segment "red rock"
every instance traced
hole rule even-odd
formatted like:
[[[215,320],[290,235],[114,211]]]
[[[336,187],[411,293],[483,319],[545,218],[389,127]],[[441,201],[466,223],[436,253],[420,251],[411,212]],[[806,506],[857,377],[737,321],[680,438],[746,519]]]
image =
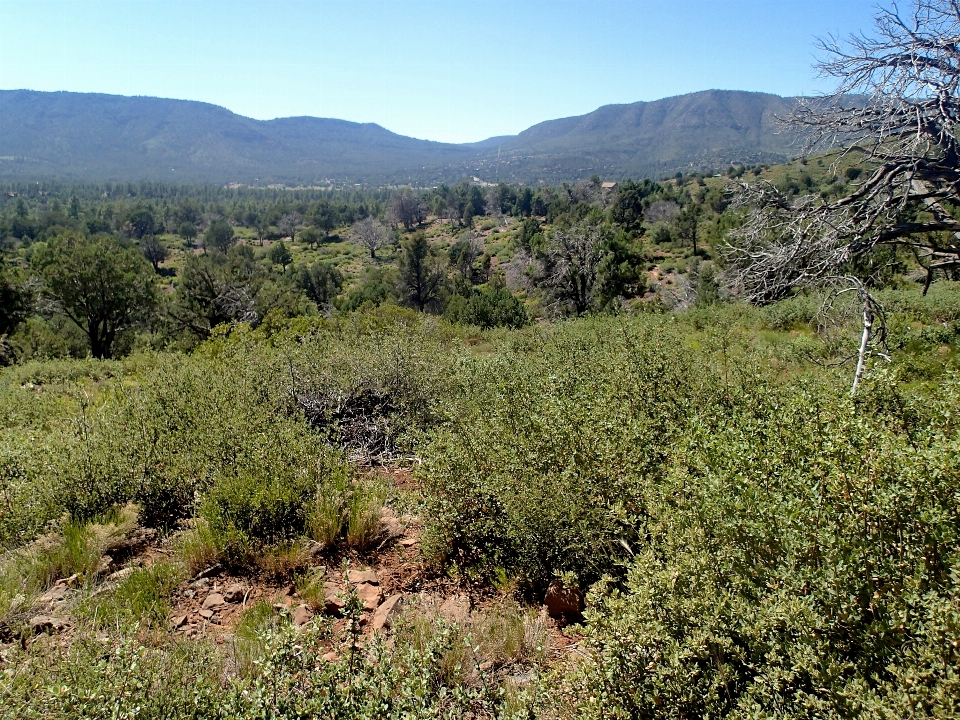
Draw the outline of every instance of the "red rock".
[[[207,596],[202,605],[202,608],[206,609],[211,608],[217,608],[227,604],[223,596],[219,593],[212,593]]]
[[[378,575],[373,569],[367,569],[362,571],[354,570],[348,570],[348,579],[351,584],[358,585],[366,583],[366,584],[377,585],[379,584]]]
[[[340,596],[340,588],[330,583],[325,583],[324,588],[324,599],[325,611],[332,614],[338,613],[344,608],[344,603]]]
[[[291,618],[292,624],[297,627],[301,627],[309,622],[313,618],[313,613],[304,605],[299,605],[292,611]]]
[[[179,615],[171,618],[170,621],[170,625],[171,629],[177,629],[181,627],[186,624],[187,620],[187,615]]]
[[[213,615],[213,611],[209,609],[205,608],[199,611],[200,616],[206,619],[210,619]]]
[[[380,517],[380,521],[383,534],[387,540],[402,537],[405,531],[403,524],[399,521],[392,509],[384,507],[381,512]]]
[[[36,632],[60,632],[70,627],[70,623],[63,619],[58,617],[43,615],[38,615],[30,618],[29,623],[30,628]]]
[[[364,604],[365,610],[372,610],[377,608],[380,603],[381,597],[381,592],[378,586],[367,583],[362,583],[356,586],[357,594]]]
[[[395,594],[386,599],[377,609],[373,617],[371,624],[373,630],[381,630],[385,627],[391,625],[398,614],[403,604],[403,594]]]
[[[57,585],[52,588],[40,596],[37,600],[38,604],[51,606],[65,601],[68,595],[68,590],[66,585]]]
[[[235,583],[227,587],[223,594],[224,600],[228,603],[236,603],[243,600],[245,592],[244,588],[240,583]]]

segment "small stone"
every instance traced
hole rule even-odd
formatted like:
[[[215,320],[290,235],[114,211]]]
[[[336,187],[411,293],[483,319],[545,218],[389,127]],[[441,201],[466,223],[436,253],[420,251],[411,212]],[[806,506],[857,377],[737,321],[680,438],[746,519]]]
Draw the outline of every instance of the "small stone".
[[[328,662],[335,662],[339,660],[338,654],[334,651],[326,652],[322,657],[322,659]]]
[[[202,608],[206,609],[211,608],[219,608],[226,604],[224,597],[219,593],[212,593],[207,596],[202,605]]]
[[[236,603],[242,601],[245,593],[244,587],[238,583],[234,583],[227,587],[223,594],[224,600],[228,603]]]
[[[558,618],[564,616],[579,617],[584,607],[583,593],[577,588],[571,588],[565,587],[560,579],[555,579],[549,584],[544,600],[548,613],[551,617]]]
[[[399,545],[406,547],[411,547],[417,543],[417,539],[413,537],[404,537],[398,541]]]
[[[300,605],[293,609],[291,616],[292,624],[297,627],[301,627],[307,624],[312,619],[313,615],[312,611],[304,605]]]
[[[64,602],[68,593],[68,588],[64,585],[57,585],[50,589],[39,597],[37,601],[39,604],[46,605],[52,605]]]
[[[378,576],[375,570],[369,568],[363,571],[351,570],[348,571],[348,579],[351,584],[356,585],[364,584],[377,585],[379,584]]]
[[[75,588],[79,584],[79,580],[80,576],[79,573],[75,573],[68,578],[64,578],[57,581],[56,586],[64,586],[70,588]]]
[[[324,601],[325,611],[332,614],[338,613],[344,608],[344,603],[340,596],[341,589],[331,583],[324,583]]]
[[[29,621],[29,626],[36,632],[60,632],[68,628],[70,625],[67,621],[61,618],[45,615],[39,615],[32,617]]]
[[[97,575],[102,575],[108,573],[113,566],[114,562],[112,557],[108,555],[104,555],[100,560],[97,567],[96,572]]]
[[[175,630],[185,625],[187,621],[187,615],[179,615],[171,618],[170,621],[170,625],[171,629]]]
[[[364,609],[369,610],[376,609],[380,603],[381,597],[381,592],[378,586],[367,583],[362,583],[356,586],[357,595],[364,602]]]
[[[213,611],[207,608],[204,608],[199,611],[200,616],[204,618],[209,620],[213,615]]]
[[[383,534],[388,540],[391,539],[402,537],[404,533],[404,527],[395,514],[392,509],[384,507],[381,512],[380,517],[380,521]]]
[[[190,587],[196,589],[203,589],[209,586],[211,584],[207,578],[201,578],[191,583],[190,582]]]
[[[486,672],[493,668],[494,663],[491,661],[487,661],[480,663],[478,667],[481,672]]]
[[[122,580],[128,577],[135,572],[135,568],[131,567],[127,567],[119,570],[110,574],[107,578],[108,581],[117,581]]]
[[[438,611],[441,617],[452,622],[462,623],[469,619],[471,603],[469,597],[461,594],[452,596],[448,598],[443,602]]]
[[[377,609],[373,617],[371,624],[373,630],[381,630],[390,625],[398,614],[403,604],[403,594],[395,594],[386,599]]]

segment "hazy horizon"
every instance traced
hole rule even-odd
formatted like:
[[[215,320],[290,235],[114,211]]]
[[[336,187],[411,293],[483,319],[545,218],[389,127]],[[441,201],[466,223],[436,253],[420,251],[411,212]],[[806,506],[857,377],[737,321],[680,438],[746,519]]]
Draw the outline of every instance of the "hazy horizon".
[[[256,120],[309,116],[378,124],[400,135],[443,142],[468,143],[517,132],[544,120],[581,115],[605,105],[648,101],[716,88],[791,96],[816,93],[830,87],[812,71],[815,37],[868,28],[875,3],[871,0],[844,2],[786,0],[773,4],[764,0],[653,2],[509,2],[498,0],[474,3],[422,2],[221,2],[85,0],[0,0],[0,87],[169,98],[207,102]]]
[[[307,115],[290,115],[262,118],[255,118],[238,112],[226,106],[201,100],[141,94],[131,95],[115,93],[87,92],[80,92],[68,90],[39,90],[25,88],[0,88],[0,92],[22,92],[69,93],[91,95],[101,95],[130,98],[140,98],[202,103],[215,106],[240,116],[260,122],[269,122],[277,120],[304,118],[345,121],[362,125],[367,124],[377,125],[388,131],[398,135],[403,135],[383,123],[373,120],[360,122],[331,116]],[[601,107],[612,106],[630,105],[640,102],[651,103],[676,97],[709,92],[755,92],[759,94],[778,95],[774,93],[763,93],[759,91],[742,91],[731,88],[705,88],[705,89],[650,99],[619,103],[607,103],[584,113],[553,118],[543,118],[520,130],[516,133],[494,135],[469,141],[457,142],[441,141],[430,138],[417,138],[413,136],[404,136],[428,141],[449,144],[469,145],[483,142],[502,137],[513,137],[533,126],[546,122],[589,114]]]

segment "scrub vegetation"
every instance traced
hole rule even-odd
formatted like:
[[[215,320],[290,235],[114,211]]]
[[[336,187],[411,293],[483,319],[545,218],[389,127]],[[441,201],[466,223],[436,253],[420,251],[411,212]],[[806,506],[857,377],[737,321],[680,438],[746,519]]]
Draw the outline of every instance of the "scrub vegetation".
[[[151,185],[10,187],[0,207],[3,242],[0,393],[0,718],[844,718],[957,717],[960,712],[960,264],[954,139],[940,122],[955,101],[946,89],[931,103],[895,85],[919,67],[928,85],[955,66],[956,42],[928,43],[907,69],[888,46],[960,34],[960,11],[944,0],[919,0],[916,27],[881,12],[879,46],[859,38],[867,63],[890,71],[858,75],[846,59],[833,69],[901,96],[878,92],[844,109],[834,97],[820,117],[880,130],[867,158],[836,146],[781,166],[731,166],[724,175],[536,188],[468,182],[429,189],[263,190]]]

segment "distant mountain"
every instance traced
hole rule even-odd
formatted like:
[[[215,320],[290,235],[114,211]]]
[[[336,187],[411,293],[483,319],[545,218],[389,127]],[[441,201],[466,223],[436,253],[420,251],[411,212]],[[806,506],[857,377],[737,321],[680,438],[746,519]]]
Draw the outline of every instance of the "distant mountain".
[[[658,177],[676,172],[720,168],[735,162],[779,162],[792,153],[792,138],[777,132],[774,115],[787,113],[795,100],[766,94],[731,91],[707,91],[650,102],[605,106],[587,115],[543,122],[518,134],[462,145],[432,142],[397,135],[376,124],[307,117],[257,121],[204,102],[63,92],[50,93],[16,90],[0,92],[0,178],[8,180],[59,179],[93,181],[161,180],[179,182],[314,184],[328,182],[431,184],[475,176],[488,181],[526,182],[575,180],[597,174],[605,178]]]
[[[781,162],[797,152],[795,135],[780,132],[776,119],[789,113],[797,99],[761,93],[710,90],[648,102],[604,106],[586,115],[543,122],[528,129],[501,145],[501,157],[518,160],[522,175],[536,167],[545,173],[554,167],[560,176],[575,167],[578,175],[590,175],[593,171],[605,177],[659,177],[676,173],[720,168],[735,163]]]

